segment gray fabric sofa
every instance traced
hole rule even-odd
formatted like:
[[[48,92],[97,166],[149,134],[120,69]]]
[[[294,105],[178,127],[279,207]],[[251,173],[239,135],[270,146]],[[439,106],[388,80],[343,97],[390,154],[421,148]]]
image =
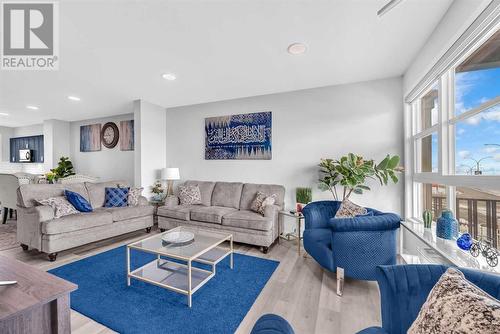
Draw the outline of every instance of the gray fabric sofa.
[[[117,181],[98,183],[52,184],[31,184],[21,185],[17,191],[17,239],[25,251],[30,247],[48,254],[51,261],[55,260],[58,252],[93,242],[138,230],[145,229],[149,233],[153,224],[153,214],[154,208],[150,206],[146,198],[141,197],[138,206],[117,208],[104,208],[105,187],[128,186],[127,182]],[[47,206],[37,205],[36,200],[63,195],[65,189],[79,193],[90,202],[94,210],[93,212],[74,214],[55,219],[53,209]]]
[[[158,225],[161,230],[165,230],[180,226],[188,226],[196,228],[227,232],[232,234],[234,241],[260,246],[265,254],[278,236],[278,213],[284,206],[285,187],[279,185],[257,184],[230,182],[186,181],[184,185],[199,185],[202,205],[180,205],[178,197],[168,197],[165,206],[158,208]],[[275,205],[265,207],[264,216],[249,209],[258,191],[268,194],[277,194],[277,200]]]

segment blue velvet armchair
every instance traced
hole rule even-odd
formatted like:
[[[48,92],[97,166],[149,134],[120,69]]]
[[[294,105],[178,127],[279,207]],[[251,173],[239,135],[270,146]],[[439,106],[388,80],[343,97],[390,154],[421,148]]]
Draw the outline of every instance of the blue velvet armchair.
[[[381,303],[382,327],[371,327],[357,333],[360,334],[405,334],[417,316],[430,291],[448,267],[443,265],[428,265],[405,265],[383,266],[377,268],[377,281],[380,289]],[[492,273],[488,273],[465,268],[459,268],[468,280],[495,298],[500,299],[500,276]]]
[[[318,201],[307,204],[303,210],[305,218],[304,248],[322,267],[335,273],[339,267],[344,275],[351,278],[365,280],[376,280],[376,266],[381,265],[387,265],[396,264],[397,244],[397,230],[400,225],[400,218],[397,214],[385,213],[372,209],[368,209],[368,215],[351,218],[333,218],[340,206],[341,202],[335,201]],[[340,285],[339,295],[341,293],[342,277],[337,280]]]

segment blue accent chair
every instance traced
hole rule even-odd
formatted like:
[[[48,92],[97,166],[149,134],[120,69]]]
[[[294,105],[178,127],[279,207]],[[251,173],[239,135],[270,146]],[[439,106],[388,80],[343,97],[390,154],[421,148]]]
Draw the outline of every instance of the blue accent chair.
[[[377,279],[380,291],[381,303],[382,327],[371,327],[358,332],[358,334],[405,334],[416,318],[430,291],[448,267],[444,265],[406,265],[380,266],[377,270]],[[468,280],[495,298],[500,299],[500,275],[464,268],[458,268]]]
[[[392,213],[385,213],[369,208],[367,215],[350,218],[333,218],[340,207],[341,201],[319,201],[310,203],[304,207],[303,212],[305,219],[305,230],[303,236],[305,250],[324,268],[335,273],[338,268],[343,268],[345,276],[355,279],[376,280],[376,266],[381,265],[387,265],[396,264],[397,248],[397,231],[400,226],[400,216]]]
[[[294,331],[288,322],[283,318],[277,315],[273,314],[265,314],[258,319],[252,330],[250,334],[294,334]]]

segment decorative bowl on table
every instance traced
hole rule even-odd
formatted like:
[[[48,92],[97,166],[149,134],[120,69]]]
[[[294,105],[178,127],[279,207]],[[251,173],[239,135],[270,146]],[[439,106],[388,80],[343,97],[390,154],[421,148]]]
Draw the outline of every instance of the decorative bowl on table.
[[[162,237],[162,240],[168,244],[175,245],[179,246],[191,243],[194,239],[194,235],[192,232],[184,231],[171,231],[173,232],[169,232],[165,233]]]

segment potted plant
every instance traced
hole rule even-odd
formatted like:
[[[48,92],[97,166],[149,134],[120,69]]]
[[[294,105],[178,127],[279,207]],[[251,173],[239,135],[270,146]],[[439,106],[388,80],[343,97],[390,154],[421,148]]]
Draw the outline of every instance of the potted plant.
[[[54,183],[61,178],[67,177],[68,176],[75,175],[73,168],[72,162],[70,161],[68,157],[61,157],[57,167],[53,169],[51,169],[49,173],[46,174],[47,181],[50,183]]]
[[[397,184],[398,180],[397,173],[403,171],[403,167],[399,166],[400,158],[396,155],[393,156],[387,155],[380,163],[376,164],[373,159],[369,160],[364,159],[362,156],[351,153],[342,157],[338,160],[330,159],[322,159],[319,165],[321,176],[319,180],[319,188],[324,191],[330,191],[335,200],[341,200],[348,199],[353,193],[358,194],[371,190],[366,184],[369,179],[377,179],[381,185],[386,185],[391,181]]]
[[[164,191],[161,181],[156,181],[154,185],[152,186],[153,200],[156,201],[163,201],[164,197]]]
[[[296,190],[296,210],[299,214],[302,210],[304,206],[312,201],[312,189],[310,188],[302,187],[298,187]]]

